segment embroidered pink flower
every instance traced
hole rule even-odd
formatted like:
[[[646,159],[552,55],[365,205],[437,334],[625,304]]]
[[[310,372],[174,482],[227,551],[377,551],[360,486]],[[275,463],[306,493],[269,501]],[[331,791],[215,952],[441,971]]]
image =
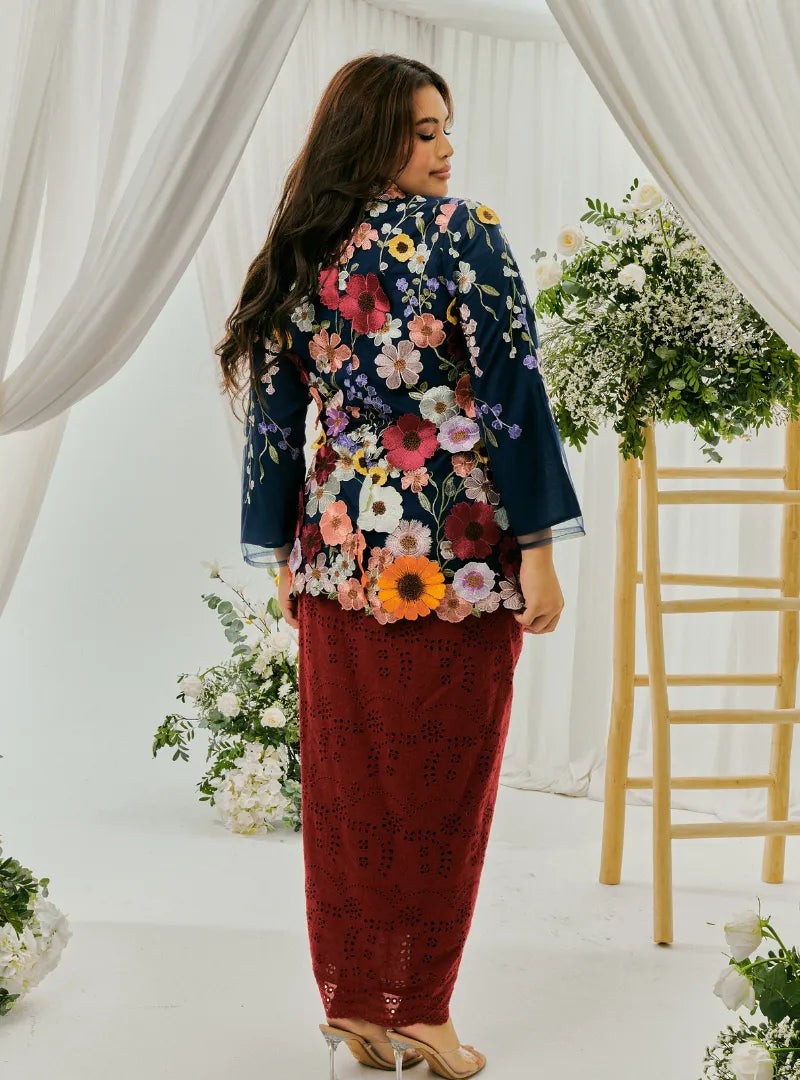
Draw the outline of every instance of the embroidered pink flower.
[[[419,493],[428,483],[430,478],[426,467],[423,466],[404,472],[401,478],[401,486],[404,490],[410,488],[412,492]]]
[[[319,371],[327,373],[338,370],[351,355],[351,350],[347,345],[341,342],[341,338],[337,333],[329,334],[328,330],[323,329],[313,336],[308,346],[310,356],[314,360]]]
[[[360,248],[364,250],[370,249],[373,241],[377,241],[380,238],[378,232],[370,222],[361,222],[355,231],[352,238],[352,245],[356,248]]]
[[[427,526],[416,520],[401,519],[394,531],[387,537],[386,546],[397,556],[414,556],[429,555],[432,543],[431,529]]]
[[[457,202],[452,202],[442,205],[435,219],[435,223],[439,228],[441,233],[446,231],[449,225],[450,219],[457,206]]]
[[[382,434],[382,441],[387,451],[387,457],[390,464],[404,470],[417,468],[423,464],[425,460],[433,455],[438,447],[437,430],[434,424],[412,413],[407,413],[400,416],[395,424],[384,430]]]
[[[331,266],[321,270],[319,275],[320,293],[321,302],[330,309],[335,310],[339,307],[340,297],[338,287],[338,270],[336,266]]]
[[[340,544],[342,553],[352,560],[357,561],[359,557],[363,552],[366,546],[366,540],[360,528],[353,533],[342,540]]]
[[[470,452],[459,452],[452,455],[451,462],[454,472],[462,478],[467,476],[471,473],[475,466],[475,460],[474,455]]]
[[[472,604],[457,595],[452,584],[446,584],[443,598],[435,610],[440,619],[450,622],[459,622],[472,613]]]
[[[409,324],[409,336],[412,342],[421,347],[437,347],[443,343],[446,336],[443,330],[443,322],[430,313],[415,316]]]
[[[394,556],[390,549],[383,547],[373,547],[370,554],[367,565],[369,570],[375,572],[376,576],[386,568],[393,560]]]
[[[454,452],[470,450],[480,439],[480,429],[475,421],[467,417],[457,416],[443,422],[439,427],[438,432],[439,443],[444,449]]]
[[[339,583],[337,588],[338,600],[342,607],[349,610],[359,610],[365,607],[365,597],[360,582],[357,578],[353,577]]]
[[[327,507],[323,513],[319,523],[322,536],[326,544],[337,545],[352,533],[353,529],[352,521],[348,515],[346,503],[342,500],[336,500]]]
[[[339,309],[344,318],[352,322],[354,330],[359,333],[367,333],[377,331],[384,325],[390,306],[389,300],[380,284],[380,280],[375,273],[371,272],[366,275],[352,274],[347,281],[346,294],[339,299]]]
[[[388,387],[392,389],[398,389],[402,380],[407,385],[417,384],[423,366],[421,361],[419,352],[412,341],[406,340],[398,342],[397,346],[389,344],[384,345],[382,351],[376,358],[376,369],[378,374],[385,379]]]
[[[471,604],[486,597],[493,589],[496,573],[484,562],[473,562],[466,563],[455,572],[452,584],[454,591],[461,597]]]

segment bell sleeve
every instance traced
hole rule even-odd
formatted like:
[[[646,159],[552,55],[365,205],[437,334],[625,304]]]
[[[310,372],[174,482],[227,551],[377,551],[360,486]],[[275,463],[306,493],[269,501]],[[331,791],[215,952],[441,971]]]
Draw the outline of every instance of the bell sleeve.
[[[469,378],[476,420],[485,444],[493,480],[508,515],[510,527],[522,548],[543,546],[573,536],[586,535],[582,513],[569,470],[564,447],[550,405],[541,369],[541,356],[536,320],[518,265],[496,214],[484,205],[471,200],[460,200],[449,221],[453,301],[456,315],[463,333],[470,360]]]
[[[301,504],[305,473],[305,419],[310,398],[307,379],[298,359],[286,352],[278,353],[266,349],[259,337],[254,344],[254,366],[260,384],[257,391],[255,383],[251,378],[245,423],[242,474],[241,527],[241,550],[245,562],[257,567],[278,566],[286,563],[292,547]]]

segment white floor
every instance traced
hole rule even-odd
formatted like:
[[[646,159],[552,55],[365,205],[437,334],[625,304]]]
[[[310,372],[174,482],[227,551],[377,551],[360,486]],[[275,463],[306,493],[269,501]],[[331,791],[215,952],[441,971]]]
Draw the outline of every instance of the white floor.
[[[0,1076],[23,1080],[202,1080],[233,1076],[240,1080],[327,1080],[327,1049],[316,1026],[324,1017],[308,959],[303,894],[301,836],[292,832],[251,839],[229,834],[208,806],[195,802],[192,784],[201,767],[163,761],[142,765],[139,791],[107,799],[111,810],[90,815],[72,803],[42,815],[32,800],[22,820],[11,821],[5,806],[4,848],[51,878],[51,899],[69,916],[73,934],[59,965],[0,1025]],[[623,881],[615,887],[598,884],[602,803],[501,786],[479,898],[451,1009],[459,1036],[487,1053],[486,1080],[534,1076],[602,1080],[698,1080],[705,1045],[734,1017],[710,991],[726,959],[722,925],[732,912],[755,905],[758,896],[788,940],[798,940],[798,848],[788,841],[786,882],[768,886],[760,881],[761,839],[698,840],[674,843],[675,939],[671,946],[655,945],[651,936],[650,809],[629,806]],[[342,1047],[336,1054],[340,1079],[371,1075]],[[677,810],[676,821],[705,821],[705,817]],[[424,1062],[408,1075],[432,1076]]]

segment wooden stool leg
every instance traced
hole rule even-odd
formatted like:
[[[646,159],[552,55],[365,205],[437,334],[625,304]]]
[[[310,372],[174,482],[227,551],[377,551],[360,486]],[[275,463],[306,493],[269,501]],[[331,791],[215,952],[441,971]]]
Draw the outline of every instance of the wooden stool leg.
[[[625,459],[618,453],[619,493],[616,520],[616,548],[614,594],[612,703],[606,758],[601,862],[599,879],[601,883],[614,885],[620,882],[624,837],[626,797],[634,702],[636,604],[636,578],[638,562],[638,506],[639,466],[636,458]]]
[[[657,465],[654,428],[650,424],[646,431],[642,475],[642,531],[643,545],[642,572],[649,673],[653,755],[653,836],[654,940],[659,943],[669,943],[673,940],[672,893],[670,724],[663,633],[659,537]]]
[[[790,788],[790,764],[793,735],[793,725],[779,723],[772,726],[770,762],[771,785],[767,790],[767,820],[787,820]],[[779,638],[777,671],[782,678],[775,691],[774,708],[795,708],[796,702],[798,655],[798,611],[780,611],[779,616]],[[800,505],[792,503],[784,505],[782,519],[781,562],[782,596],[793,597],[800,595]],[[766,836],[762,864],[762,879],[766,882],[779,883],[783,881],[785,860],[785,835]],[[785,445],[786,473],[783,486],[796,490],[800,487],[800,421],[790,421],[786,428]]]

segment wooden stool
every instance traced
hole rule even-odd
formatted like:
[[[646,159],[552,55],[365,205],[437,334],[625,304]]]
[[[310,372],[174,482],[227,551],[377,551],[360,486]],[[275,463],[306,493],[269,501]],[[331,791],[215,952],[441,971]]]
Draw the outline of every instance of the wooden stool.
[[[798,659],[798,615],[800,591],[800,420],[786,424],[785,466],[773,468],[729,468],[718,466],[657,468],[654,427],[646,428],[643,460],[619,458],[619,494],[617,511],[612,704],[607,750],[600,883],[616,885],[620,882],[627,789],[653,788],[653,819],[654,940],[659,944],[673,941],[672,898],[672,839],[708,837],[765,836],[761,880],[776,883],[783,881],[786,835],[800,835],[800,821],[787,821],[793,724],[800,720],[800,710],[795,708]],[[658,505],[710,503],[783,503],[780,577],[662,573],[660,566]],[[665,663],[662,617],[668,614],[719,611],[748,611],[767,610],[779,612],[779,641],[776,674],[667,674]],[[670,746],[671,724],[750,723],[772,725],[770,772],[765,775],[704,776],[671,776]],[[766,787],[768,792],[767,821],[671,824],[671,790],[741,788]],[[669,709],[668,686],[775,685],[773,709]],[[650,686],[653,776],[632,778],[628,773],[635,686]],[[658,479],[701,478],[783,479],[783,488],[661,490]],[[778,596],[704,598],[672,601],[662,599],[663,584],[778,590]],[[635,674],[636,584],[643,584],[648,674]],[[639,484],[641,478],[642,571],[638,570]]]

